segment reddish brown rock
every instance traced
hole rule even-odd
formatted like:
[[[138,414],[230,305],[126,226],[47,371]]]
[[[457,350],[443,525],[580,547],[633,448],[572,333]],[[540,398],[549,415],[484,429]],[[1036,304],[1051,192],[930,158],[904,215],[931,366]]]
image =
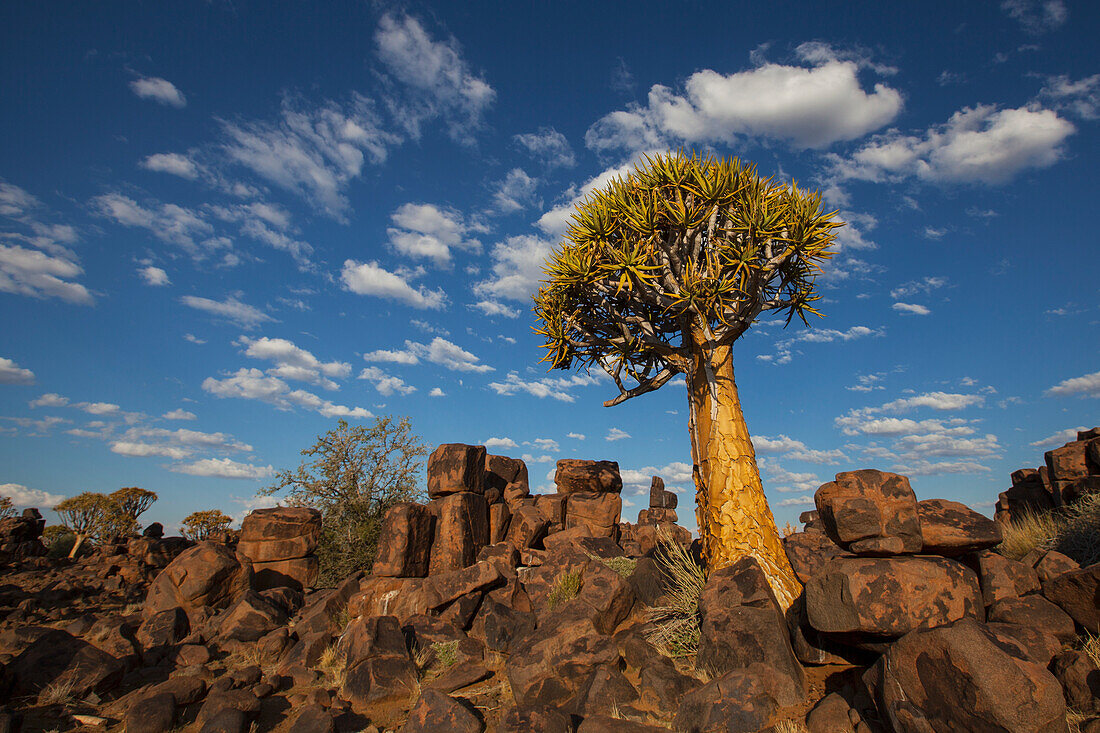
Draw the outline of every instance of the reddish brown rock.
[[[484,446],[473,446],[462,444],[442,444],[429,457],[427,465],[427,483],[429,496],[433,499],[463,492],[484,493],[486,474],[486,450]]]
[[[760,664],[752,670],[736,670],[718,678],[687,694],[683,699],[674,720],[674,728],[679,731],[696,731],[700,733],[714,733],[732,731],[759,731],[774,723],[776,713],[786,699],[798,701],[803,693],[799,690],[783,686],[790,683],[786,678],[771,679],[770,669]]]
[[[962,564],[946,558],[926,556],[881,558],[841,557],[832,560],[805,585],[807,619],[815,630],[830,633],[855,633],[900,636],[913,630],[944,625],[968,616],[980,617],[983,612],[981,592],[974,572]]]
[[[791,688],[805,695],[805,676],[791,646],[789,633],[783,611],[776,601],[766,577],[755,558],[748,557],[711,573],[699,597],[700,634],[696,668],[712,675],[721,675],[734,670],[746,669],[757,662],[771,667],[776,674],[787,679]]]
[[[352,710],[367,715],[378,724],[393,724],[404,717],[404,713],[414,702],[418,693],[419,681],[415,667],[407,656],[388,655],[368,657],[349,668],[339,696],[351,703]]]
[[[867,469],[836,474],[836,480],[820,487],[815,494],[815,503],[828,534],[840,546],[856,554],[889,555],[919,552],[923,544],[915,495],[906,477],[896,474]]]
[[[583,527],[590,536],[616,538],[618,530],[618,523],[621,515],[622,499],[617,493],[599,493],[575,492],[568,495],[565,511],[565,528]]]
[[[1100,715],[1100,670],[1084,651],[1072,649],[1061,652],[1052,661],[1050,669],[1061,685],[1068,706],[1082,713]]]
[[[1002,542],[1002,533],[998,524],[961,503],[942,499],[931,499],[918,502],[918,510],[923,546],[922,553],[953,557],[993,547]]]
[[[1011,623],[989,622],[984,627],[992,636],[995,642],[1005,651],[1015,657],[1035,662],[1044,667],[1048,666],[1055,655],[1061,651],[1062,643],[1052,635],[1037,629]]]
[[[264,590],[278,588],[292,588],[301,592],[314,586],[319,575],[319,559],[315,556],[268,562],[253,562],[252,567],[254,574],[253,587],[259,590]]]
[[[384,516],[377,544],[378,550],[371,573],[376,576],[399,577],[422,577],[428,574],[435,522],[435,516],[424,506],[409,502],[402,502],[390,507]]]
[[[529,484],[528,471],[525,462],[519,459],[487,454],[485,460],[485,481],[486,489],[498,489],[503,497],[510,488],[515,492],[527,493]]]
[[[1046,452],[1044,457],[1049,474],[1052,483],[1064,481],[1068,482],[1087,476],[1091,473],[1100,473],[1100,467],[1092,466],[1088,456],[1088,441],[1074,441],[1066,444],[1062,447]]]
[[[357,618],[351,621],[339,638],[337,646],[337,656],[342,663],[350,667],[367,658],[381,656],[393,656],[402,657],[407,656],[406,643],[398,619],[393,616],[371,616]]]
[[[608,636],[603,635],[585,618],[540,629],[508,657],[505,669],[513,695],[520,707],[558,706],[574,696],[596,668],[616,662],[619,657],[617,649]]]
[[[1051,550],[1044,553],[1034,566],[1040,583],[1044,583],[1064,573],[1079,569],[1079,563],[1071,558],[1057,551]]]
[[[1061,574],[1042,584],[1042,592],[1045,597],[1057,605],[1073,618],[1076,623],[1088,630],[1100,629],[1100,562],[1089,566]]]
[[[146,694],[135,701],[128,709],[123,719],[126,733],[166,733],[175,727],[177,701],[171,693]]]
[[[514,509],[506,536],[506,540],[518,550],[541,547],[542,540],[545,536],[550,523],[543,513],[535,505],[520,505]]]
[[[480,717],[470,705],[463,705],[460,701],[434,689],[427,688],[423,690],[409,714],[407,722],[402,729],[403,733],[438,733],[442,731],[452,731],[456,733],[481,733],[485,727]]]
[[[565,517],[566,496],[561,494],[553,495],[537,495],[532,497],[534,504],[550,524],[564,525]]]
[[[648,509],[643,509],[639,511],[638,524],[649,524],[666,523],[673,524],[678,521],[678,513],[673,509],[651,507]]]
[[[1070,642],[1077,638],[1073,619],[1056,605],[1037,594],[1018,598],[1008,598],[998,601],[989,608],[988,617],[989,621],[1011,623],[1047,633],[1064,642]]]
[[[310,538],[315,548],[321,532],[321,515],[318,510],[304,507],[272,507],[253,511],[242,521],[241,542],[266,542],[284,540],[291,540],[303,537]]]
[[[1058,681],[1041,665],[1014,657],[1002,650],[981,624],[970,618],[936,629],[914,631],[895,642],[864,678],[875,691],[879,713],[895,731],[1064,731],[1066,707]]]
[[[350,616],[368,616],[393,615],[403,622],[411,616],[427,613],[438,600],[437,594],[426,578],[396,578],[371,576],[363,579],[358,592],[349,599],[347,609]]]
[[[503,503],[494,503],[489,506],[489,544],[495,544],[504,541],[511,518],[511,512],[507,504]]]
[[[574,459],[562,459],[557,462],[555,478],[558,494],[570,494],[578,492],[598,493],[603,492],[619,493],[622,489],[622,481],[617,462]]]
[[[807,715],[806,726],[810,733],[855,733],[849,714],[851,708],[847,701],[839,693],[833,692],[821,699]]]
[[[843,549],[834,542],[824,532],[797,532],[782,538],[782,542],[785,552],[799,581],[805,584],[813,577],[818,574],[827,562],[836,557],[849,555]]]
[[[488,506],[482,494],[466,491],[449,495],[429,501],[428,508],[435,517],[435,535],[431,551],[429,574],[435,574],[463,568],[473,564],[481,547],[489,544]]]
[[[569,716],[550,706],[511,708],[503,714],[500,725],[500,733],[530,733],[534,731],[541,733],[572,733],[573,727]]]
[[[666,490],[663,479],[657,476],[653,476],[651,480],[650,497],[649,507],[653,508],[676,509],[678,504],[678,498],[676,494]]]
[[[248,642],[255,642],[273,630],[287,623],[287,613],[273,602],[253,591],[246,591],[218,620],[218,633],[220,638]]]
[[[978,571],[983,599],[986,606],[990,606],[1006,598],[1013,598],[1036,592],[1040,589],[1038,576],[1034,569],[1020,562],[1014,561],[988,550],[977,554]]]
[[[149,589],[142,612],[146,618],[166,609],[181,607],[193,620],[204,607],[215,609],[225,608],[252,586],[251,564],[242,561],[222,543],[202,542],[182,553],[157,575]]]
[[[37,695],[51,685],[55,688],[69,687],[71,696],[79,700],[94,692],[101,695],[113,689],[121,682],[125,669],[117,659],[89,643],[60,630],[50,629],[30,629],[34,634],[31,641],[5,667],[5,675],[10,682],[12,696]]]
[[[1050,488],[1044,485],[1039,473],[1036,472],[1004,492],[1000,493],[996,504],[995,519],[1000,523],[1005,524],[1029,514],[1040,514],[1048,512],[1054,508],[1054,501]]]

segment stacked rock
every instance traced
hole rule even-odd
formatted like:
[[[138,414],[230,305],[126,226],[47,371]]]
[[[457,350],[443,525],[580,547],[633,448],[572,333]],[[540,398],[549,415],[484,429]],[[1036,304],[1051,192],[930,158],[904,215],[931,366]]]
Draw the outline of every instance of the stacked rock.
[[[1100,491],[1100,427],[1078,432],[1077,439],[1045,453],[1045,465],[1035,469],[1026,468],[1015,471],[1011,474],[1012,486],[997,498],[995,518],[998,522],[1008,523],[1028,513],[1042,513],[1054,508],[1073,503],[1083,495]]]
[[[606,537],[617,540],[619,536],[619,522],[622,506],[620,494],[623,485],[617,462],[571,459],[562,459],[557,462],[555,481],[558,493],[556,497],[547,497],[547,504],[553,506],[554,517],[552,522],[562,521],[565,529],[578,528],[583,536]],[[557,519],[557,511],[561,511],[561,520]]]
[[[0,519],[0,563],[32,557],[39,557],[47,554],[47,549],[40,539],[43,533],[45,521],[37,509],[31,508],[23,510],[22,516]]]
[[[654,524],[675,523],[679,520],[676,511],[678,503],[678,498],[676,494],[666,490],[663,479],[657,476],[653,476],[651,482],[649,508],[639,511],[638,524]]]
[[[254,587],[258,590],[286,587],[302,590],[313,586],[319,574],[319,561],[315,554],[321,535],[321,514],[318,510],[302,507],[275,507],[253,511],[242,522],[241,538],[237,547],[238,552],[251,561],[254,574]]]
[[[487,452],[484,446],[473,446],[462,444],[445,444],[439,446],[429,457],[427,468],[427,483],[430,500],[426,508],[435,517],[435,533],[430,553],[429,572],[435,574],[464,568],[474,564],[479,549],[489,543],[489,504],[485,496]]]

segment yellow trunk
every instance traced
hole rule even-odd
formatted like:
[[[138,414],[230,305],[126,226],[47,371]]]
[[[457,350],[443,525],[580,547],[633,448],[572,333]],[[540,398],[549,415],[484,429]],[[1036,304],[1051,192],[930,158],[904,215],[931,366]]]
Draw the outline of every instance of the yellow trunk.
[[[694,348],[693,367],[688,379],[694,476],[697,490],[697,519],[705,560],[710,571],[729,565],[746,556],[757,558],[779,603],[785,611],[803,590],[782,547],[778,530],[764,494],[752,444],[744,418],[734,377],[731,346],[703,348],[701,335],[693,334]]]

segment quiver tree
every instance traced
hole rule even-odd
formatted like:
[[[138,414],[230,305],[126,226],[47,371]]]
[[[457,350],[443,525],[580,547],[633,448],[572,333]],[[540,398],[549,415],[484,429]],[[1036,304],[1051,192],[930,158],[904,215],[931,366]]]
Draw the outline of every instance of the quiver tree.
[[[6,496],[0,496],[0,519],[2,519],[14,516],[15,510],[12,499]]]
[[[544,269],[548,279],[535,297],[535,311],[548,354],[542,359],[558,369],[601,367],[611,376],[620,393],[603,404],[612,406],[657,389],[682,373],[686,377],[698,523],[706,564],[712,571],[747,555],[758,559],[780,603],[786,608],[802,591],[785,554],[763,488],[735,383],[732,356],[733,343],[763,314],[773,312],[806,322],[806,314],[816,314],[814,282],[823,262],[832,256],[833,229],[843,225],[823,210],[820,194],[774,183],[739,161],[680,154],[648,158],[624,178],[616,178],[578,204],[565,237]]]
[[[107,496],[118,506],[120,514],[119,518],[112,529],[116,529],[119,536],[135,532],[139,526],[137,520],[139,516],[149,508],[158,498],[157,493],[137,487],[124,487]]]
[[[228,529],[233,519],[219,510],[207,510],[194,512],[187,516],[181,524],[181,532],[185,538],[197,541],[203,541],[208,539],[213,535],[223,533]]]
[[[87,539],[101,536],[116,521],[119,510],[117,504],[103,494],[91,492],[84,492],[76,496],[66,499],[55,506],[54,511],[61,517],[63,524],[75,535],[76,540],[69,554],[70,559],[75,557]]]

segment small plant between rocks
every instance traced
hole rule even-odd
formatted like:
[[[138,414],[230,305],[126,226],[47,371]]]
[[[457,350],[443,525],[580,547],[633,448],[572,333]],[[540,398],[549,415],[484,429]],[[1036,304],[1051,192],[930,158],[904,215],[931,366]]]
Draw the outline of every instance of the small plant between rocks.
[[[581,585],[581,575],[579,571],[568,571],[559,576],[550,592],[548,599],[548,607],[552,610],[557,606],[577,596],[579,593]]]
[[[706,581],[705,571],[684,547],[661,532],[659,536],[661,550],[660,554],[662,571],[669,584],[666,594],[667,603],[647,610],[646,619],[653,624],[652,630],[647,633],[647,639],[663,654],[672,658],[694,656],[698,650],[699,638],[699,617],[698,600]]]

